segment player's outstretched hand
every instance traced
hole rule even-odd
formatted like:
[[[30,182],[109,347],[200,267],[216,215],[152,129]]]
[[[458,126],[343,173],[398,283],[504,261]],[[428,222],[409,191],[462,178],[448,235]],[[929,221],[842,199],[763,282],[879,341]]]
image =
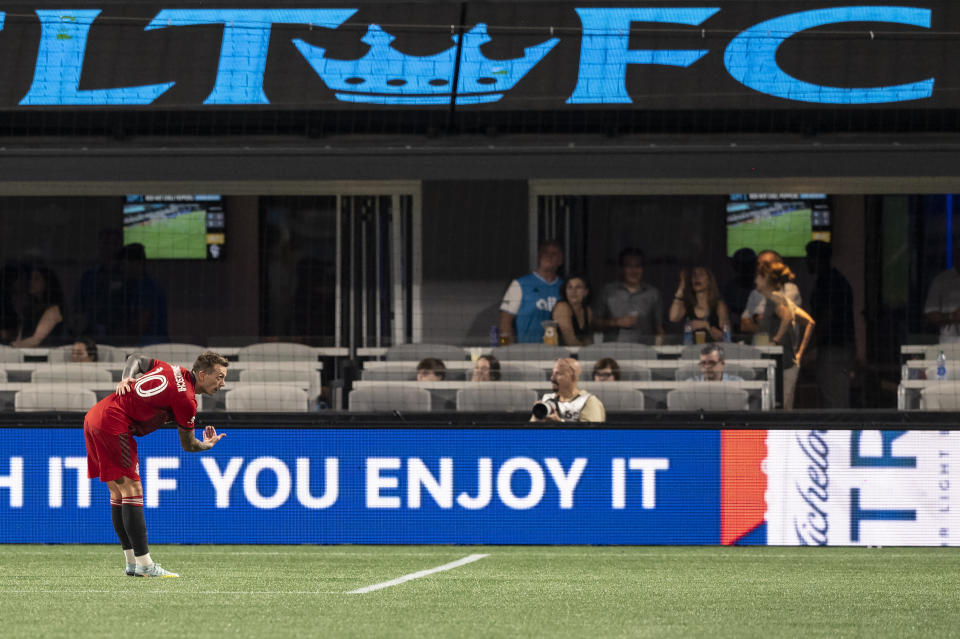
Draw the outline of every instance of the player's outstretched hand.
[[[134,383],[136,379],[132,377],[128,377],[119,382],[116,388],[116,395],[122,395],[130,390],[130,384]]]
[[[213,426],[208,425],[204,429],[203,442],[212,446],[218,442],[221,439],[227,435],[225,434],[218,434]]]

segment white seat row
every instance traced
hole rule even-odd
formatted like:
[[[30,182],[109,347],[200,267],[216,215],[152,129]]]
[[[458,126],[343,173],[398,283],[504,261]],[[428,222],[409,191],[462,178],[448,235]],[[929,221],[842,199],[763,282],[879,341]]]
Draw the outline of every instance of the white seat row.
[[[349,410],[363,412],[444,410],[448,409],[478,411],[518,411],[529,410],[540,394],[551,391],[549,383],[532,381],[502,382],[466,382],[452,381],[430,382],[390,382],[358,381],[349,395]],[[671,409],[743,410],[749,408],[751,393],[756,397],[756,406],[763,410],[769,410],[773,405],[768,381],[719,382],[622,381],[618,382],[584,382],[579,385],[598,396],[610,412],[644,410],[662,404]],[[650,397],[663,398],[650,403]]]
[[[492,354],[502,361],[549,360],[574,355],[583,362],[592,362],[607,357],[618,359],[657,359],[661,357],[688,359],[698,359],[703,344],[652,346],[641,344],[611,342],[578,347],[553,346],[539,343],[488,347],[463,347],[446,344],[405,344],[389,347],[368,347],[357,349],[359,357],[383,357],[388,361],[417,361],[426,357],[435,357],[444,361],[461,361],[474,358],[482,354]],[[760,359],[763,355],[778,356],[782,354],[782,347],[776,345],[754,346],[737,343],[721,343],[727,359]]]
[[[115,382],[92,382],[88,383],[0,383],[0,394],[13,394],[13,407],[15,411],[88,411],[101,398],[114,391]],[[226,410],[233,411],[276,412],[305,412],[312,410],[316,397],[304,384],[293,384],[287,382],[232,383],[219,392],[223,394]]]
[[[197,355],[206,350],[213,350],[226,357],[248,362],[265,361],[317,361],[319,357],[345,357],[350,352],[345,348],[334,348],[312,347],[298,343],[278,342],[263,342],[241,347],[209,347],[195,344],[175,343],[157,344],[139,347],[135,346],[120,347],[98,344],[99,362],[123,362],[130,353],[141,353],[161,360],[184,365],[192,365]],[[21,363],[27,361],[69,362],[72,345],[50,348],[17,349],[0,344],[0,363]]]
[[[683,381],[700,374],[699,365],[688,360],[676,359],[668,360],[618,360],[623,381],[648,381],[654,379],[669,379]],[[368,361],[363,364],[360,377],[365,381],[412,381],[416,379],[416,361]],[[536,381],[548,379],[554,364],[552,360],[535,361],[509,361],[500,363],[501,381]],[[769,359],[728,360],[725,370],[746,380],[761,379],[774,380],[776,375],[776,360]],[[474,363],[465,361],[445,362],[448,380],[455,381],[469,379]],[[590,380],[592,365],[583,371],[581,379]]]

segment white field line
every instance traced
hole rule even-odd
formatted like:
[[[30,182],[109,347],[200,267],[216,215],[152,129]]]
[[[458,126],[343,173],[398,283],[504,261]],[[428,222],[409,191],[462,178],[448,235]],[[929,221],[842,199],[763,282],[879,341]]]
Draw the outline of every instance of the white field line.
[[[471,555],[449,563],[436,567],[405,575],[392,580],[368,586],[355,590],[347,592],[346,594],[363,594],[397,585],[419,578],[440,572],[449,570],[480,560],[490,555],[486,554],[471,554]]]

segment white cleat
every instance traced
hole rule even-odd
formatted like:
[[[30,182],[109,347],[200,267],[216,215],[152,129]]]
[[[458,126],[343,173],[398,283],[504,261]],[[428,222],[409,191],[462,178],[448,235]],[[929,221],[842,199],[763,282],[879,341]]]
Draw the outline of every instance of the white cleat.
[[[170,578],[176,578],[180,576],[176,573],[171,572],[164,569],[158,563],[154,563],[148,566],[136,565],[135,571],[135,575],[139,577]]]

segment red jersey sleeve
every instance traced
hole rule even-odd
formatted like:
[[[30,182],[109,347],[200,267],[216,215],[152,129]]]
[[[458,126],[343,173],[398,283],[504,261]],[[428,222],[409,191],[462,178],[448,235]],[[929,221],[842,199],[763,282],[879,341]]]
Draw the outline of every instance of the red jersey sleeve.
[[[192,381],[192,377],[175,364],[170,370],[175,381],[172,389],[174,396],[171,402],[171,407],[175,421],[180,428],[193,429],[198,406]]]

